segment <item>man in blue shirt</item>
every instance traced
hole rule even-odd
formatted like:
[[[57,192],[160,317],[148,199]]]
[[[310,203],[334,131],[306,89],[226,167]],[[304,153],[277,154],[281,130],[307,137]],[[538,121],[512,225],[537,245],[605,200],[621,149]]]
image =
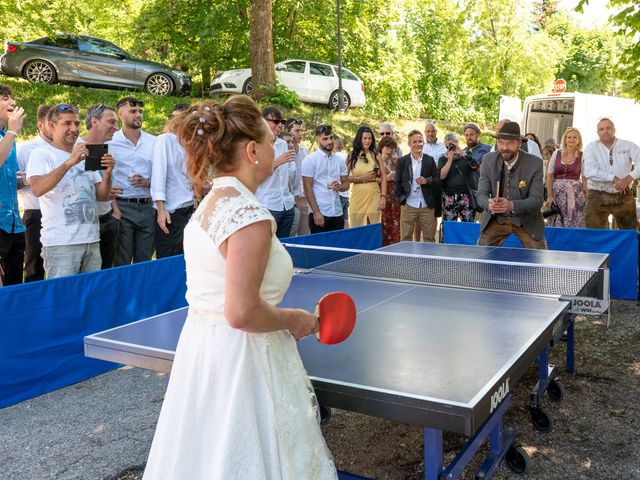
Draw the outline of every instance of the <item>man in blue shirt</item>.
[[[492,147],[489,145],[479,141],[481,131],[477,124],[469,123],[464,126],[463,131],[466,144],[464,151],[465,155],[470,156],[476,163],[480,165],[485,154],[489,153]],[[473,172],[474,183],[477,185],[479,178],[480,168]]]
[[[25,117],[23,107],[17,107],[9,87],[0,86],[0,265],[4,271],[4,285],[10,285],[22,283],[25,246],[25,228],[22,223],[19,212],[17,193],[18,163],[15,142],[22,128]]]

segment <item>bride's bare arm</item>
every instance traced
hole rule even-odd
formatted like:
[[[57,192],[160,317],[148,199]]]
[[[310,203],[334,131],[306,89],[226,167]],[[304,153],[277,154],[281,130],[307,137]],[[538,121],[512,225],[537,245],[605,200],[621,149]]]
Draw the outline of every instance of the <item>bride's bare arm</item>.
[[[288,329],[297,340],[318,330],[317,318],[311,313],[301,309],[291,309],[277,308],[261,299],[259,293],[269,257],[271,245],[271,225],[269,221],[261,221],[249,225],[232,234],[219,248],[227,262],[225,296],[225,318],[231,327],[252,332],[265,332]]]

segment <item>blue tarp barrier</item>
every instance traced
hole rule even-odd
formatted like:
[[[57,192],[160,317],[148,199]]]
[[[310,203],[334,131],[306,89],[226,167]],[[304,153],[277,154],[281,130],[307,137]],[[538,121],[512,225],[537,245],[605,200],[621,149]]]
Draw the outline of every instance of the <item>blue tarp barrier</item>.
[[[373,250],[382,247],[382,240],[381,223],[345,229],[335,231],[282,239],[282,243],[288,243],[304,245],[308,245],[369,250]]]
[[[608,253],[610,257],[610,292],[612,298],[631,299],[637,299],[638,271],[638,233],[632,230],[578,229],[551,227],[546,227],[545,236],[549,249],[553,250],[598,253]],[[480,234],[480,227],[479,223],[455,222],[444,222],[444,243],[456,244],[475,245]],[[513,233],[502,246],[521,248],[521,244]]]
[[[185,306],[186,289],[184,260],[183,255],[119,268],[14,286],[0,288],[0,407],[5,407],[77,382],[114,368],[113,364],[84,357],[83,336]]]
[[[184,257],[180,255],[174,257],[101,271],[32,283],[0,288],[0,408],[73,384],[114,368],[112,363],[85,358],[83,343],[84,336],[185,306],[186,279]],[[381,224],[363,227],[286,239],[288,243],[363,249],[375,249],[381,246]]]

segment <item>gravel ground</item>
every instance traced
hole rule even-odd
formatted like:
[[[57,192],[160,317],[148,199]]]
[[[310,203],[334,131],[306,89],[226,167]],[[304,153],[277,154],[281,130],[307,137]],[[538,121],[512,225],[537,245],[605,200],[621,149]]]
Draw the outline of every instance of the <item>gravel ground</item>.
[[[612,325],[607,329],[602,317],[579,317],[576,324],[576,375],[561,374],[560,378],[566,389],[565,400],[556,404],[544,398],[544,407],[553,416],[554,426],[551,432],[539,433],[531,426],[528,410],[529,392],[537,380],[535,367],[513,388],[513,406],[506,418],[506,425],[516,427],[518,442],[530,456],[529,471],[524,478],[541,479],[640,479],[640,308],[632,301],[612,301]],[[151,440],[164,389],[163,375],[127,367],[0,411],[0,479],[23,480],[54,479],[139,480]],[[374,478],[411,480],[423,478],[422,447],[422,428],[356,414],[334,410],[332,418],[323,431],[339,468]],[[445,434],[445,461],[450,461],[464,441],[463,436]],[[556,347],[551,354],[552,364],[564,365],[563,347]],[[494,478],[499,480],[516,477],[503,466]],[[472,478],[479,462],[474,462],[465,473],[464,478]]]

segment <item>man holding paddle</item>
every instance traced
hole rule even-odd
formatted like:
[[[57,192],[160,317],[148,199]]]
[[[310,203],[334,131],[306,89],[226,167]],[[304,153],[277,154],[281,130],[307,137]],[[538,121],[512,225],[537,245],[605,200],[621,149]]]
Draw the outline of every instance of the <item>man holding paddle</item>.
[[[522,138],[519,126],[516,122],[506,121],[494,135],[497,140],[496,151],[486,154],[482,162],[477,196],[478,202],[488,213],[483,216],[481,224],[481,233],[477,245],[501,246],[511,233],[515,234],[525,248],[546,249],[544,234],[544,223],[541,211],[543,200],[543,165],[539,158],[520,149]]]

